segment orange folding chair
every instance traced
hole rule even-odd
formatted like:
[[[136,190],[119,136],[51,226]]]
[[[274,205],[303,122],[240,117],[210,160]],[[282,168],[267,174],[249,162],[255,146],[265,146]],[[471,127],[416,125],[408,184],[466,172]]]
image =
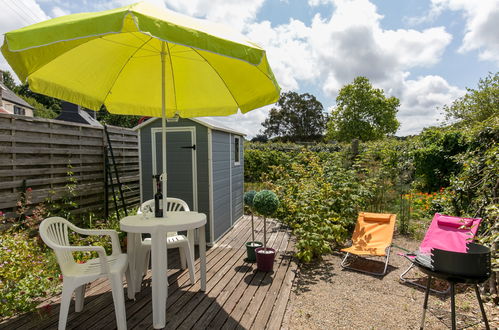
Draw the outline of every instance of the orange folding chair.
[[[359,214],[355,229],[352,238],[352,246],[341,250],[347,253],[341,263],[341,267],[375,275],[385,275],[387,269],[396,218],[396,214],[385,214],[361,212]],[[372,256],[385,258],[384,270],[380,273],[372,272],[352,267],[350,267],[350,261],[347,261],[351,254],[360,257],[365,257]]]

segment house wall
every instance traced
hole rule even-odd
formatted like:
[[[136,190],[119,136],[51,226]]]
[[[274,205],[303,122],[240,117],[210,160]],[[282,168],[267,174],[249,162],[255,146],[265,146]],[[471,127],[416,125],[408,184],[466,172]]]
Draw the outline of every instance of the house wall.
[[[8,111],[9,113],[14,114],[14,104],[4,99],[3,101],[3,105],[4,109]],[[25,109],[25,116],[33,117],[34,116],[33,111],[32,109],[25,107],[17,105],[15,105]]]

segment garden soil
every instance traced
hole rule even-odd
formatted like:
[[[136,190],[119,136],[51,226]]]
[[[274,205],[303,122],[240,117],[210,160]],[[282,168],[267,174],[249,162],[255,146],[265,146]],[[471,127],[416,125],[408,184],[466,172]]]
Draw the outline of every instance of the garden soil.
[[[339,253],[326,256],[323,261],[313,264],[300,266],[295,280],[288,311],[289,315],[285,328],[292,329],[419,329],[425,290],[410,285],[402,284],[399,279],[400,274],[411,264],[406,259],[398,254],[404,252],[393,247],[387,274],[381,277],[343,269],[339,266],[343,255]],[[458,285],[456,299],[457,325],[458,329],[485,329],[473,287]],[[450,329],[450,295],[431,294],[429,298],[429,310],[426,316],[425,329]],[[499,308],[488,301],[485,307],[491,329],[499,329]],[[410,250],[416,250],[420,242],[399,236],[394,238],[394,244]],[[372,262],[356,261],[356,266],[377,271],[382,267],[382,262]],[[420,278],[422,284],[425,284],[424,275],[416,270],[412,270],[408,275],[412,278]],[[444,287],[446,282],[436,282],[436,287]]]

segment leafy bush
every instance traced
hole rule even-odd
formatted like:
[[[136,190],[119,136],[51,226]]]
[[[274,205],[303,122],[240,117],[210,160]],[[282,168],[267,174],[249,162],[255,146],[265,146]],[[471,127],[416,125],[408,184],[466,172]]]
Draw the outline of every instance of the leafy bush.
[[[262,174],[269,172],[272,166],[286,165],[294,159],[294,157],[304,149],[315,152],[325,152],[327,153],[341,151],[341,146],[337,144],[310,144],[304,145],[292,143],[245,143],[244,160],[245,161],[244,176],[245,182],[260,182],[262,179]]]
[[[360,181],[354,170],[342,167],[342,160],[338,154],[323,154],[311,152],[304,149],[289,164],[272,167],[270,172],[263,176],[267,185],[279,195],[280,205],[276,213],[276,217],[291,227],[297,238],[297,257],[306,262],[332,251],[332,246],[343,244],[348,235],[348,229],[353,228],[358,211],[364,207],[371,196],[368,187]]]
[[[41,298],[51,296],[61,291],[59,285],[62,278],[54,252],[43,243],[38,235],[38,225],[45,216],[46,210],[42,204],[38,205],[29,217],[26,212],[26,205],[29,201],[31,191],[27,190],[22,196],[19,206],[18,215],[19,222],[8,231],[0,234],[0,316],[4,317],[34,310]],[[70,245],[99,245],[104,247],[108,255],[112,250],[110,238],[106,236],[81,236],[73,232],[69,233]],[[115,214],[107,221],[94,221],[92,213],[78,225],[84,228],[116,229],[122,243],[127,233],[119,232],[119,222]],[[75,252],[73,256],[77,262],[83,263],[92,258],[98,257],[97,252]],[[5,217],[0,211],[0,221]],[[37,208],[41,213],[36,213]],[[137,210],[128,211],[132,213]]]
[[[372,190],[372,198],[369,203],[369,210],[373,212],[397,212],[396,205],[400,195],[405,194],[410,188],[414,175],[414,165],[412,153],[414,149],[414,144],[412,140],[408,139],[404,141],[395,139],[385,139],[361,144],[359,148],[359,153],[354,161],[354,165],[360,178],[369,184]]]
[[[424,130],[418,138],[417,148],[414,151],[414,160],[417,179],[419,182],[418,188],[425,192],[432,192],[437,191],[442,187],[446,187],[449,185],[451,176],[457,173],[462,169],[461,164],[457,161],[455,157],[466,150],[467,146],[464,135],[460,131],[444,130],[441,127]]]
[[[253,150],[272,151],[270,150],[289,152],[300,152],[304,147],[310,151],[319,152],[336,152],[342,150],[342,145],[335,143],[289,143],[278,142],[260,143],[247,142],[245,145],[245,150]]]
[[[271,166],[277,166],[287,162],[290,158],[290,156],[287,152],[272,150],[268,151],[254,150],[245,150],[244,157],[245,166],[244,167],[244,180],[247,182],[257,182],[261,181],[262,175],[270,171]]]
[[[444,209],[441,205],[446,202],[448,198],[447,195],[449,193],[445,193],[443,188],[438,192],[429,193],[417,192],[411,192],[402,196],[404,200],[408,201],[410,209],[410,213],[411,217],[415,219],[419,219],[432,218],[435,213],[440,213],[444,211]]]
[[[7,232],[0,234],[0,295],[1,299],[0,306],[0,315],[5,316],[11,316],[15,314],[32,310],[38,303],[38,298],[49,296],[58,290],[60,282],[60,272],[53,252],[41,245],[36,237],[30,238],[26,231],[20,232]]]
[[[436,198],[432,202],[431,210],[459,216],[479,217],[483,219],[478,232],[478,238],[481,243],[490,247],[492,252],[492,265],[495,272],[489,282],[489,292],[498,303],[499,299],[497,288],[497,273],[499,269],[499,257],[498,253],[499,233],[499,120],[496,118],[477,127],[469,132],[467,137],[469,149],[465,152],[455,157],[456,161],[463,170],[450,177],[450,185]]]

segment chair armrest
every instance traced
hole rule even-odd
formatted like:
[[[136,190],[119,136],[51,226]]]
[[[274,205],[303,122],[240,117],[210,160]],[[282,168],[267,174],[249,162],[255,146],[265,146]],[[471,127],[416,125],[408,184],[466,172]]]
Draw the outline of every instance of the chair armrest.
[[[88,251],[93,252],[93,251],[98,253],[101,267],[101,273],[106,274],[108,274],[110,271],[107,259],[107,256],[104,247],[100,246],[61,246],[59,245],[54,247],[55,249],[60,250],[65,250],[71,252],[77,252],[79,251],[84,252]]]
[[[119,243],[119,239],[117,231],[109,229],[97,229],[99,230],[85,229],[77,228],[76,232],[83,235],[98,235],[102,236],[105,235],[110,236],[112,245],[112,255],[114,255],[122,253],[120,244]]]

